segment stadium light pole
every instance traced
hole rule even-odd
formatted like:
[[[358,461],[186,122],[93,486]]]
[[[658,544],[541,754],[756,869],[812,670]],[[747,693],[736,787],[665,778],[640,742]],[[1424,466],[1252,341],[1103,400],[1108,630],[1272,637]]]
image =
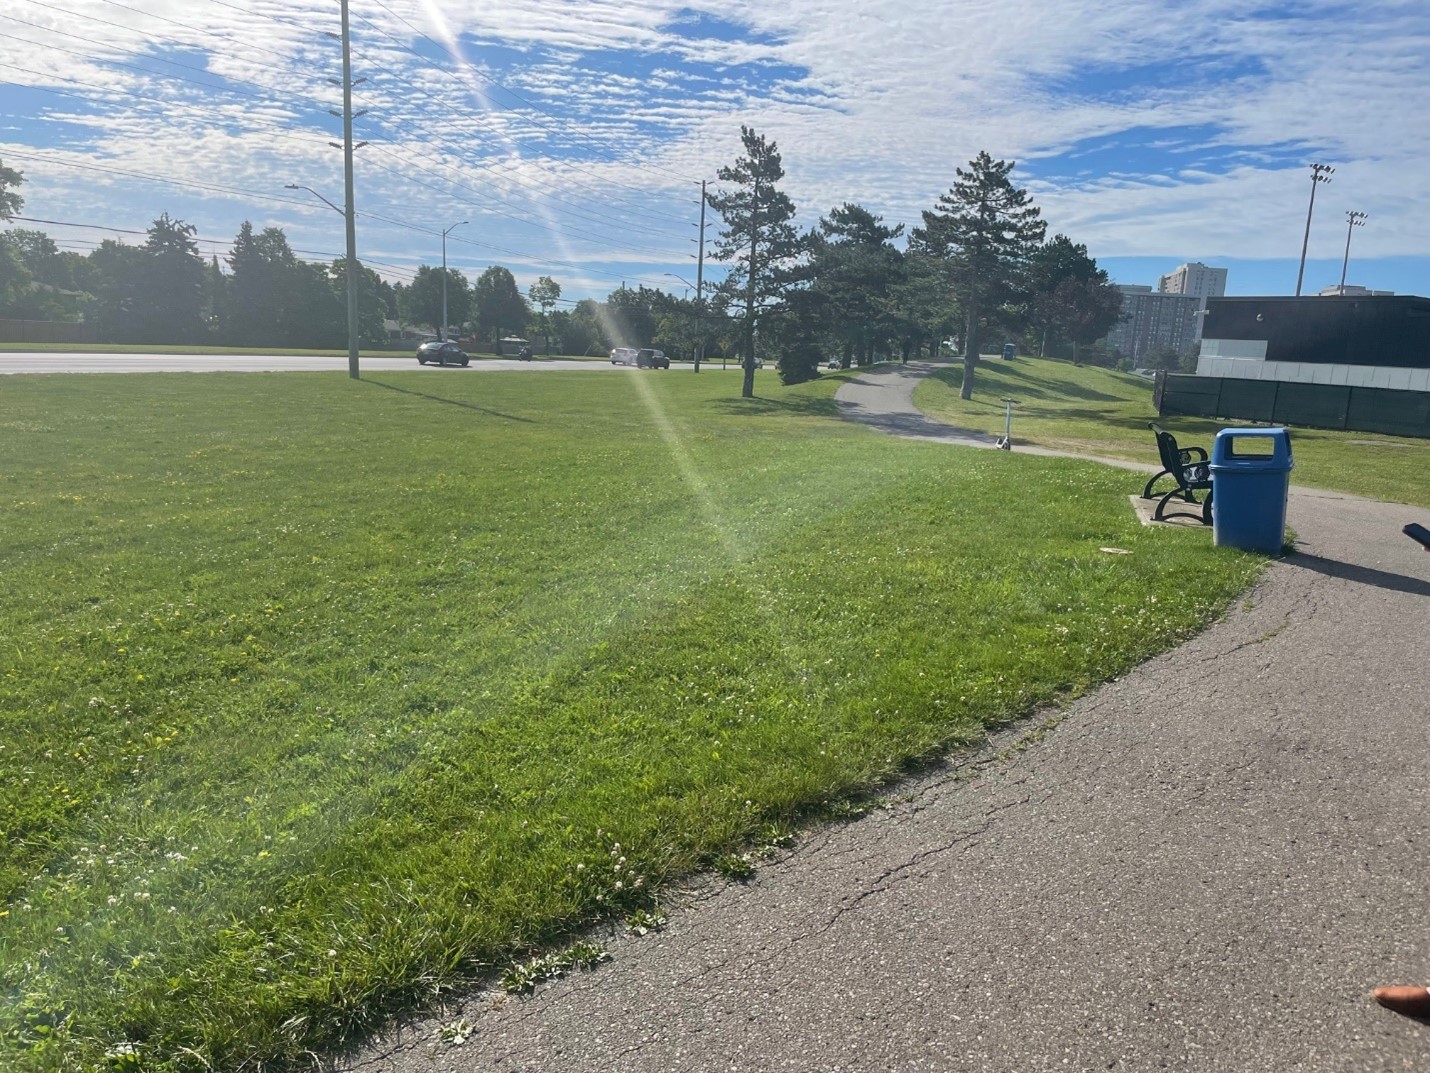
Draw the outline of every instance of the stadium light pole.
[[[1329,183],[1334,170],[1332,166],[1319,163],[1314,163],[1310,165],[1312,172],[1311,178],[1312,185],[1305,232],[1295,295],[1301,296],[1305,262],[1307,253],[1316,188],[1319,183]]]
[[[1347,212],[1348,227],[1342,273],[1338,290],[1338,296],[1344,295],[1351,238],[1354,228],[1358,226],[1364,226],[1364,222],[1367,217],[1366,213],[1352,210]]]
[[[448,336],[448,295],[447,272],[447,235],[458,227],[466,225],[470,221],[462,221],[453,225],[442,232],[442,252],[443,294],[442,327],[441,338],[445,342]]]

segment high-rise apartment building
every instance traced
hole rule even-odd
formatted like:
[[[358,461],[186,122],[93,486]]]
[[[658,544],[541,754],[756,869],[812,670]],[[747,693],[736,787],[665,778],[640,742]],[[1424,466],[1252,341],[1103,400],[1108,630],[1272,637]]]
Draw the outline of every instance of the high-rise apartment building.
[[[1160,278],[1157,289],[1158,293],[1169,294],[1190,295],[1205,299],[1226,296],[1227,269],[1210,267],[1200,262],[1182,264],[1173,272]]]
[[[1123,300],[1122,317],[1107,338],[1108,345],[1137,363],[1156,350],[1168,348],[1181,352],[1193,351],[1198,336],[1202,317],[1198,315],[1205,300],[1197,296],[1177,293],[1154,293],[1149,285],[1122,285]]]

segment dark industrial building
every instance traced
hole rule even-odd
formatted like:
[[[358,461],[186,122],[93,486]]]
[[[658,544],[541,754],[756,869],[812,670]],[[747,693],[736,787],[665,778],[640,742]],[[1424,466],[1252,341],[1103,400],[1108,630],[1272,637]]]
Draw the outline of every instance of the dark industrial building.
[[[1412,296],[1348,296],[1215,298],[1209,299],[1196,376],[1168,376],[1158,387],[1159,412],[1430,437],[1430,299]]]

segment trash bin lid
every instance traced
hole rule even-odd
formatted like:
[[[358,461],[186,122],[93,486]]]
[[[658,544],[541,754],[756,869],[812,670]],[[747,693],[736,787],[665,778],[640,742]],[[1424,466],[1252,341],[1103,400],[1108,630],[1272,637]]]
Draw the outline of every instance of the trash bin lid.
[[[1282,428],[1226,428],[1216,434],[1210,460],[1210,468],[1213,473],[1232,471],[1280,472],[1290,471],[1294,466],[1289,430]]]

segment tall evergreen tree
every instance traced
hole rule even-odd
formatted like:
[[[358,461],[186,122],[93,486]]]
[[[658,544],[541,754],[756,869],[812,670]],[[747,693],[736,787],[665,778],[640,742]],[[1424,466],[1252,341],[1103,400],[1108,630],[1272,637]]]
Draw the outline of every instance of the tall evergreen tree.
[[[890,333],[893,324],[888,314],[890,290],[899,280],[902,256],[891,241],[902,233],[902,224],[892,228],[862,206],[846,203],[821,219],[811,238],[812,262],[810,268],[813,289],[827,301],[829,325],[840,338],[846,360],[857,356],[860,364],[871,362],[876,346]]]
[[[923,226],[912,231],[910,240],[917,250],[942,259],[949,263],[965,319],[963,399],[971,399],[985,316],[1019,292],[1028,263],[1046,234],[1046,225],[1026,190],[1013,186],[1009,176],[1015,164],[1010,161],[994,161],[985,150],[970,162],[969,169],[957,168],[957,180],[948,192],[940,196],[935,209],[922,212]]]
[[[141,341],[157,343],[188,343],[200,341],[205,335],[202,311],[205,268],[194,239],[196,227],[163,213],[149,228],[142,250],[146,257],[144,263],[144,287],[135,311]]]
[[[280,227],[269,227],[255,235],[251,222],[245,221],[241,226],[227,259],[231,271],[226,290],[221,329],[228,342],[242,346],[288,346],[285,332],[301,314],[301,309],[294,310],[298,260]]]
[[[764,312],[776,306],[795,283],[794,264],[805,247],[791,221],[795,214],[794,202],[777,187],[784,174],[778,146],[744,125],[740,130],[745,154],[718,172],[719,181],[732,185],[709,196],[709,204],[721,215],[724,227],[715,244],[714,259],[733,265],[716,293],[727,304],[738,302],[743,306],[743,369],[742,397],[753,397],[757,319]]]

